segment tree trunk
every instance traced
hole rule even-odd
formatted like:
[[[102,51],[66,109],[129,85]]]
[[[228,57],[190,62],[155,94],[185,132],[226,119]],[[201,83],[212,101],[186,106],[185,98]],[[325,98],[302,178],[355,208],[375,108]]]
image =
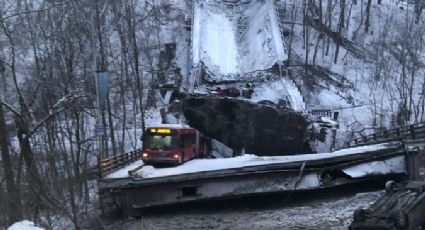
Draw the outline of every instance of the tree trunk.
[[[368,32],[369,31],[370,21],[369,23],[370,19],[370,12],[371,4],[372,0],[368,0],[366,10],[365,28],[365,32]]]
[[[328,19],[327,17],[328,22],[328,26],[329,30],[332,30],[332,0],[328,0]],[[330,44],[330,36],[327,36],[327,42],[325,55],[328,56],[329,52]]]
[[[115,136],[113,123],[112,116],[111,105],[110,99],[108,94],[107,99],[107,105],[108,119],[110,134],[110,138],[112,147],[113,155],[115,156],[117,155],[116,148]]]
[[[141,115],[141,120],[142,130],[145,130],[144,112],[143,93],[143,81],[142,81],[140,72],[139,67],[140,63],[139,58],[139,49],[137,44],[136,29],[136,21],[134,18],[134,11],[131,11],[130,7],[128,4],[126,8],[127,13],[129,16],[127,19],[128,28],[130,31],[131,41],[132,39],[133,52],[134,62],[135,74],[137,90],[137,94],[139,103],[139,107]]]
[[[6,198],[8,202],[5,204],[8,218],[8,225],[18,221],[22,219],[23,215],[20,195],[20,191],[15,181],[13,171],[13,164],[10,158],[9,145],[8,136],[8,132],[6,128],[6,124],[4,114],[3,107],[0,103],[0,147],[3,164],[3,168],[6,182]]]
[[[425,1],[424,3],[423,0],[415,0],[415,15],[416,13],[415,23],[418,24],[420,19],[420,16],[422,12],[425,5]]]
[[[27,123],[23,117],[16,118],[17,135],[22,157],[27,169],[27,178],[30,193],[28,197],[29,201],[33,203],[31,212],[34,214],[34,219],[38,217],[40,208],[46,205],[43,201],[48,200],[48,194],[45,188],[45,182],[41,178],[39,174],[38,169],[31,146],[29,132]]]
[[[287,66],[289,66],[291,62],[292,49],[292,45],[294,34],[295,21],[296,19],[297,9],[295,5],[295,3],[292,8],[291,15],[291,30],[289,39],[288,50],[288,57]]]
[[[341,0],[340,5],[340,15],[338,29],[338,37],[341,37],[342,30],[344,25],[345,11],[345,0]],[[337,64],[338,56],[339,52],[340,44],[338,41],[336,44],[336,48],[334,60],[334,63]]]

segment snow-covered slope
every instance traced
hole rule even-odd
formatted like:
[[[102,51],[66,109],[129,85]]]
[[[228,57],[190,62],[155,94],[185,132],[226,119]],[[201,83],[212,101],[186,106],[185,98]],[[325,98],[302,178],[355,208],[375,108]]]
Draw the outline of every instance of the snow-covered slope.
[[[282,100],[286,101],[287,105],[294,110],[299,112],[303,112],[306,110],[304,101],[302,96],[295,84],[290,80],[283,78],[274,81],[261,84],[256,87],[252,96],[251,101],[255,102],[268,101],[272,102],[277,105],[281,105]]]
[[[425,90],[424,65],[425,60],[423,42],[425,38],[424,28],[425,18],[423,12],[416,24],[415,20],[416,14],[413,1],[400,1],[392,0],[384,1],[380,4],[376,1],[371,2],[368,30],[366,32],[366,13],[367,1],[357,1],[347,0],[345,5],[344,24],[338,37],[338,28],[341,9],[340,1],[333,2],[328,6],[329,1],[323,1],[323,15],[328,15],[329,9],[333,19],[329,23],[326,18],[322,18],[322,26],[318,26],[320,19],[318,11],[308,12],[308,17],[313,21],[304,29],[303,20],[302,3],[298,1],[278,1],[279,11],[287,33],[288,50],[291,48],[290,69],[297,73],[292,75],[303,94],[308,110],[315,109],[328,109],[339,113],[340,126],[337,141],[342,145],[344,141],[357,135],[373,133],[383,127],[390,128],[401,125],[424,121],[424,94]],[[328,32],[323,32],[326,27],[330,27]],[[303,66],[309,67],[307,72]],[[306,34],[308,28],[308,36],[305,40]],[[288,45],[291,38],[292,44]],[[315,7],[319,7],[317,2]]]
[[[194,2],[193,45],[193,62],[196,67],[201,61],[209,67],[211,71],[218,72],[226,75],[231,74],[236,74],[238,70],[237,61],[237,49],[235,35],[235,28],[232,21],[220,7],[208,7],[209,1],[196,1]]]
[[[263,2],[259,1],[246,1],[229,7],[219,1],[208,0],[203,2],[198,0],[194,2],[192,55],[194,68],[199,67],[201,62],[213,73],[218,80],[227,80],[236,79],[239,75],[255,71],[268,69],[276,63],[280,63],[287,59],[287,55],[281,32],[280,26],[273,1],[269,0]]]
[[[238,34],[239,39],[238,41],[240,69],[241,74],[270,68],[275,63],[280,63],[288,58],[286,51],[275,10],[274,5],[272,1],[267,1],[263,3],[259,1],[252,1],[249,5],[242,8],[241,16],[238,19]]]

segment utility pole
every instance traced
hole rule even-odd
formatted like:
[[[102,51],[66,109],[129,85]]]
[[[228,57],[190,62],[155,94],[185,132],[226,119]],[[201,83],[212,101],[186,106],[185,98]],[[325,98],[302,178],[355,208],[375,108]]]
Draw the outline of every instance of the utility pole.
[[[95,130],[97,135],[99,136],[99,157],[100,159],[107,156],[108,155],[105,151],[105,144],[106,128],[104,124],[105,122],[104,111],[106,107],[107,102],[108,88],[108,75],[106,70],[101,70],[96,72],[96,84],[97,106],[97,113]]]
[[[106,59],[105,55],[103,42],[102,23],[104,23],[103,16],[104,12],[99,12],[98,0],[94,0],[93,5],[94,12],[92,15],[91,32],[91,36],[93,59],[93,71],[95,74],[96,87],[97,103],[97,112],[95,130],[96,135],[99,137],[98,148],[99,146],[99,153],[98,157],[99,161],[99,166],[101,159],[108,156],[107,149],[106,127],[105,114],[105,110],[107,105],[109,81],[108,76],[106,64]],[[99,42],[99,48],[96,41],[98,38]]]

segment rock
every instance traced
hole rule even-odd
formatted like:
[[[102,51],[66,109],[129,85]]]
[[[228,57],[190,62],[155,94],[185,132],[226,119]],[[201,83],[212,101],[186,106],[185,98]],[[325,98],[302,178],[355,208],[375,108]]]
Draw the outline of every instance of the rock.
[[[189,125],[197,129],[206,135],[219,141],[233,149],[236,154],[241,153],[243,149],[249,154],[254,154],[262,156],[267,155],[288,155],[300,153],[311,152],[311,150],[307,140],[308,136],[307,128],[309,124],[308,120],[302,115],[291,110],[279,110],[273,106],[257,104],[241,100],[229,98],[222,98],[211,96],[195,96],[191,95],[185,97],[182,101],[182,110]]]

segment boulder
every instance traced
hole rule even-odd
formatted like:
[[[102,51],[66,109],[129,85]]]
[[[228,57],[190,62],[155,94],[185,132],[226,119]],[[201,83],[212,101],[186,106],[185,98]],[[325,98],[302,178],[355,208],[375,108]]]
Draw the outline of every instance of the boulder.
[[[291,110],[280,110],[273,106],[252,103],[248,101],[231,98],[224,98],[209,96],[190,95],[185,97],[182,101],[182,111],[189,125],[197,129],[206,135],[219,141],[233,149],[236,155],[244,150],[247,154],[254,154],[262,156],[287,155],[310,152],[312,152],[308,143],[308,129],[309,123],[306,117],[298,113]]]

